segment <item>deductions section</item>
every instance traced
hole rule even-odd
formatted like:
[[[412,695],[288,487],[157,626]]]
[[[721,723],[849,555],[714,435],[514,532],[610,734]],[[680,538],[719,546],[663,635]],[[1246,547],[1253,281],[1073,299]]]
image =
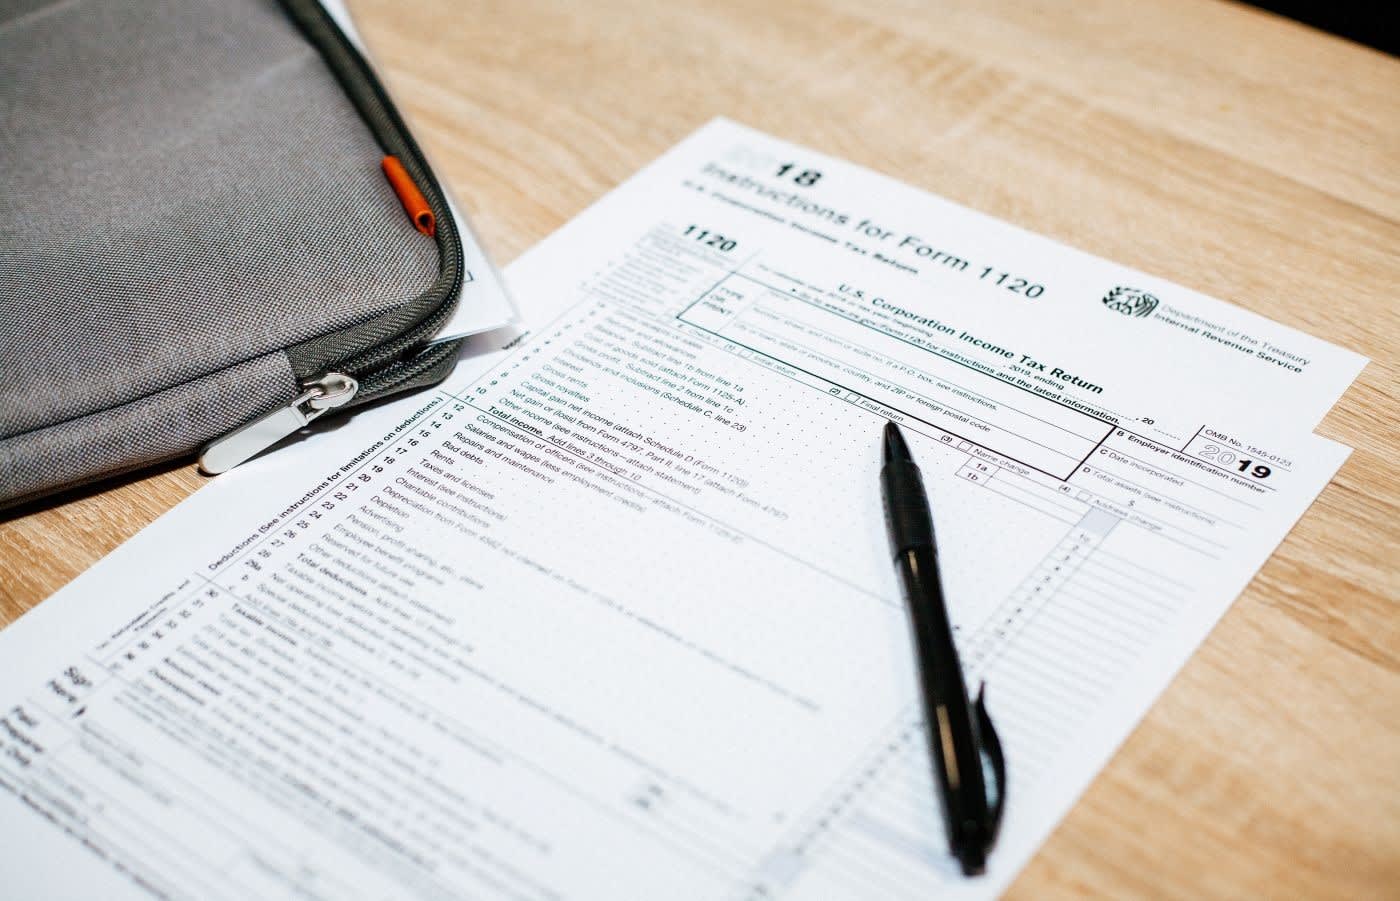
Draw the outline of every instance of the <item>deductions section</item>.
[[[849,401],[859,396],[1058,479],[1067,479],[1113,429],[1112,424],[943,356],[934,345],[924,346],[882,329],[877,322],[861,321],[842,313],[838,304],[812,298],[796,287],[783,291],[740,273],[731,274],[678,314],[678,320],[835,385]]]

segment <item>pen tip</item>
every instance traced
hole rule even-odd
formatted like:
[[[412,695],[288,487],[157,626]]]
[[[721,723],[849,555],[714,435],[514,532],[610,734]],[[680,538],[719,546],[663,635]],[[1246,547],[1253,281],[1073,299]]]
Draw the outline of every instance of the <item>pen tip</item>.
[[[895,423],[887,422],[884,431],[884,462],[888,463],[895,460],[911,460],[912,458],[901,432]]]
[[[968,849],[958,855],[960,865],[964,875],[969,877],[983,875],[986,871],[986,856],[980,850]]]

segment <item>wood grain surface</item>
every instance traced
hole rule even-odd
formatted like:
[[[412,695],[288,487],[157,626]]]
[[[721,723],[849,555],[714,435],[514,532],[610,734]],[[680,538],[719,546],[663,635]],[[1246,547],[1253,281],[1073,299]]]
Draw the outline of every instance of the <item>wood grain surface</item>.
[[[1350,460],[1012,887],[1012,898],[1125,897],[1400,897],[1400,498],[1396,346],[1400,323],[1400,61],[1246,7],[1205,0],[1050,3],[1041,0],[914,4],[829,0],[807,4],[726,0],[665,4],[353,0],[350,4],[388,82],[489,249],[504,264],[709,118],[720,114],[870,167],[1073,245],[1160,275],[1359,351],[1374,359],[1319,431],[1356,448]],[[185,465],[27,508],[0,524],[0,624],[12,621],[201,485],[201,477]]]

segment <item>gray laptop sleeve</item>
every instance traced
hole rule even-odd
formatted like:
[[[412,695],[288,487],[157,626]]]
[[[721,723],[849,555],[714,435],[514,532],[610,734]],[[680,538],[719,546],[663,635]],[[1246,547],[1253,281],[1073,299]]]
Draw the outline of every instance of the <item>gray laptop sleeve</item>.
[[[205,469],[223,469],[324,412],[433,383],[449,372],[459,342],[428,343],[450,314],[463,281],[461,242],[432,171],[369,66],[315,0],[0,0],[0,508],[194,452],[206,444]]]

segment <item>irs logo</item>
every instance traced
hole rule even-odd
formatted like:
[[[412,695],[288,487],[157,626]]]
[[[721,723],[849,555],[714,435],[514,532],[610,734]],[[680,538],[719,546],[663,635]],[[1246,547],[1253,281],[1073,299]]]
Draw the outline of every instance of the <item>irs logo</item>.
[[[1160,302],[1155,296],[1138,289],[1121,286],[1117,286],[1110,290],[1103,299],[1102,303],[1111,310],[1126,315],[1138,317],[1145,317],[1150,315]]]

